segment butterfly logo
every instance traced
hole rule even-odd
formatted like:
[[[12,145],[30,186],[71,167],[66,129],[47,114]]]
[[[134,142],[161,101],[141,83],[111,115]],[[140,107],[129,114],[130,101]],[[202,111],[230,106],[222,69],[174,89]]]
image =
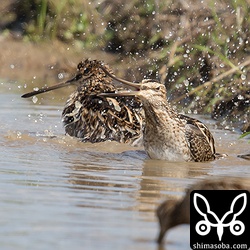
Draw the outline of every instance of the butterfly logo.
[[[240,194],[235,197],[232,202],[230,208],[230,210],[223,215],[221,219],[219,219],[217,215],[212,211],[210,210],[210,206],[206,198],[202,195],[198,193],[194,193],[193,200],[194,206],[196,210],[204,219],[199,221],[196,225],[195,228],[196,232],[200,235],[203,236],[207,235],[210,231],[212,226],[213,227],[217,228],[217,233],[219,240],[220,241],[221,241],[224,231],[224,227],[229,227],[231,233],[236,236],[243,234],[245,230],[245,226],[242,221],[236,219],[243,212],[246,207],[247,203],[247,194],[245,193]],[[241,208],[237,211],[234,210],[238,210],[236,209],[235,204],[240,202],[240,199],[243,199],[243,204]],[[205,204],[206,211],[201,211],[205,209],[199,208],[198,203],[199,198],[203,204]],[[232,217],[231,221],[228,223],[224,223],[226,219],[230,218],[231,217]],[[213,222],[210,222],[212,218]]]

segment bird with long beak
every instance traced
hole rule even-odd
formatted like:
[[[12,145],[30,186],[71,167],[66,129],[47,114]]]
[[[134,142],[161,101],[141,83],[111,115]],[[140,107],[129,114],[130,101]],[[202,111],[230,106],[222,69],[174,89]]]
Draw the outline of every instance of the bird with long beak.
[[[150,158],[171,161],[194,161],[198,162],[214,160],[216,155],[213,136],[207,127],[200,121],[190,117],[175,112],[168,102],[166,95],[166,89],[164,85],[154,80],[148,79],[142,80],[142,83],[134,83],[118,78],[110,73],[103,69],[113,79],[131,87],[134,91],[118,91],[114,93],[103,93],[99,96],[108,96],[112,97],[116,96],[137,96],[142,102],[145,114],[145,126],[143,132],[143,142],[145,150]]]
[[[216,178],[216,177],[212,179],[206,179],[198,182],[189,187],[186,191],[185,195],[180,199],[171,199],[167,200],[160,204],[156,211],[160,226],[160,230],[159,235],[157,241],[160,244],[163,240],[165,235],[168,231],[176,226],[183,224],[190,224],[190,193],[194,190],[246,190],[250,191],[250,180],[246,178],[243,178],[237,177],[238,178],[230,177]]]
[[[135,145],[140,145],[142,134],[142,130],[144,119],[144,114],[140,100],[137,98],[132,97],[128,98],[122,97],[101,97],[99,94],[107,92],[114,92],[120,89],[113,81],[113,80],[106,72],[113,76],[112,71],[107,64],[105,64],[100,61],[87,59],[78,64],[76,75],[71,79],[57,85],[33,91],[29,93],[22,95],[23,98],[27,98],[36,95],[68,86],[71,85],[76,85],[76,89],[69,97],[62,113],[62,118],[66,133],[68,135],[80,138],[85,142],[98,142],[110,140]]]

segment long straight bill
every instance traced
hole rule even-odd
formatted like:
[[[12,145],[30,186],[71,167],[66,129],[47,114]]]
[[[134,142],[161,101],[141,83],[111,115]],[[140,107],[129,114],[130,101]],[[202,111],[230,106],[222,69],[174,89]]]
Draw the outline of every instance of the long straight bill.
[[[58,84],[54,86],[44,88],[33,91],[22,95],[21,97],[24,98],[28,98],[33,96],[36,95],[53,90],[65,87],[66,86],[71,84],[67,82],[63,82],[63,83]]]
[[[136,90],[140,90],[140,88],[141,84],[137,83],[130,82],[123,79],[119,78],[107,71],[104,67],[100,66],[103,71],[109,76],[115,80],[119,82],[134,88]]]
[[[136,96],[138,95],[140,91],[118,91],[120,92],[115,92],[109,93],[107,92],[98,94],[98,96],[105,96],[109,97],[124,96]]]
[[[30,92],[25,94],[20,97],[24,98],[28,98],[33,96],[36,95],[43,93],[48,92],[52,90],[53,90],[65,87],[69,85],[73,84],[79,80],[83,77],[82,74],[78,74],[73,78],[72,79],[65,81],[67,82],[60,83],[58,84],[53,86],[47,87]],[[89,75],[85,80],[90,77]]]

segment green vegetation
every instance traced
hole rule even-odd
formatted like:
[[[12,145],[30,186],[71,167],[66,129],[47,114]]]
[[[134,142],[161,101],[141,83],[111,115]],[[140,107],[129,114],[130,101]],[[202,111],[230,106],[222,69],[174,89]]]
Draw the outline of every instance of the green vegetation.
[[[250,132],[245,132],[247,133],[243,133],[240,137],[241,138],[243,138],[249,135],[250,135]]]
[[[246,132],[242,134],[239,138],[240,139],[244,138],[248,136],[250,136],[250,131],[248,132]],[[248,143],[250,143],[250,139],[249,138]]]
[[[45,40],[58,39],[66,43],[77,44],[80,48],[103,49],[118,54],[124,61],[128,57],[134,58],[142,70],[135,75],[139,81],[145,76],[158,78],[166,85],[170,99],[188,111],[194,112],[213,113],[213,117],[217,119],[240,119],[249,122],[250,109],[249,105],[250,99],[249,80],[250,56],[250,5],[248,0],[231,0],[179,1],[169,0],[165,1],[153,0],[136,0],[126,1],[118,0],[114,1],[108,0],[101,1],[71,0],[29,0],[17,1],[13,0],[7,11],[0,18],[0,24],[4,19],[10,25],[6,25],[6,29],[14,28],[17,22],[22,23],[23,33],[23,39],[37,42]],[[240,107],[241,116],[235,115],[236,106]]]
[[[0,22],[6,18],[6,16],[12,16],[12,20],[8,20],[9,22],[8,27],[15,29],[18,23],[22,24],[23,39],[37,42],[47,40],[59,39],[65,42],[71,42],[77,40],[81,41],[83,46],[89,43],[94,43],[97,41],[98,33],[93,20],[98,20],[97,11],[89,5],[87,1],[71,0],[67,1],[67,0],[25,0],[21,1],[15,1],[5,9],[1,18],[0,17]]]

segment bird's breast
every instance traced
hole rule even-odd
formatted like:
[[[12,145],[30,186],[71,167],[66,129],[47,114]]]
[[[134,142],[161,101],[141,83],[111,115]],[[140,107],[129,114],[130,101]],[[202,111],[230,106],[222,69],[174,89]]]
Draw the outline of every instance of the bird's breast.
[[[190,151],[186,141],[184,129],[181,128],[175,125],[173,121],[169,123],[165,122],[165,126],[158,125],[146,124],[143,135],[144,141],[144,147],[150,158],[155,159],[165,160],[172,161],[191,161]]]

